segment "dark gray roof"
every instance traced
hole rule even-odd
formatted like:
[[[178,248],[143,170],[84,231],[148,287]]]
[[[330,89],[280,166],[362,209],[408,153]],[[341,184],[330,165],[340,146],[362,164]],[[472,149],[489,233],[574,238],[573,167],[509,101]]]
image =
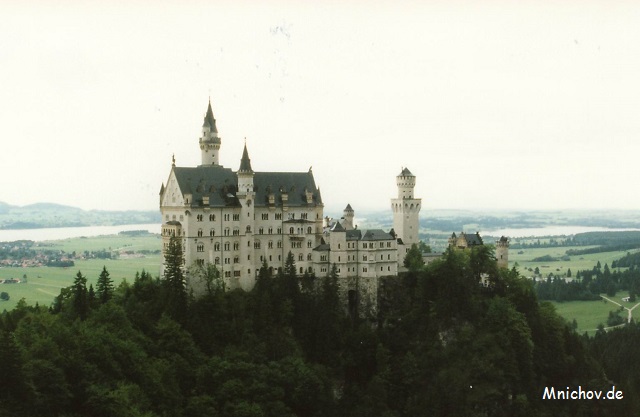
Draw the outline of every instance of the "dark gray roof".
[[[465,239],[467,243],[468,246],[483,245],[483,243],[482,239],[479,234],[480,233],[472,234],[467,234],[463,232],[461,234]]]
[[[346,209],[345,207],[344,211],[353,211],[352,206],[351,208],[350,204],[347,204]]]
[[[404,167],[399,175],[400,176],[414,176],[410,171],[409,169],[405,167],[405,169]]]
[[[210,127],[210,131],[213,132],[218,133],[216,125],[216,121],[213,115],[212,109],[210,101],[209,100],[208,108],[205,116],[204,119],[203,127],[208,126]]]
[[[180,189],[183,194],[192,194],[192,200],[189,205],[196,206],[201,205],[205,196],[209,196],[209,205],[215,207],[240,206],[236,197],[237,187],[237,175],[230,169],[212,165],[210,166],[186,167],[175,167],[174,172]]]
[[[371,229],[367,230],[357,229],[354,229],[346,231],[346,239],[351,241],[356,240],[371,241],[388,240],[392,240],[395,238],[388,232],[386,232],[381,229]]]
[[[316,187],[312,171],[306,172],[256,172],[254,176],[254,190],[256,194],[255,206],[268,206],[268,194],[272,192],[275,196],[275,203],[278,207],[282,205],[282,193],[288,193],[288,206],[313,206],[322,205],[319,189]],[[306,199],[305,190],[312,193],[312,201],[309,205]]]
[[[342,226],[340,222],[335,222],[335,223],[331,229],[331,232],[346,232],[346,231],[343,226]]]
[[[372,229],[368,230],[365,230],[361,239],[361,240],[366,241],[390,240],[394,239],[390,233],[386,232],[381,229]]]
[[[192,206],[202,205],[203,197],[208,196],[210,206],[217,207],[240,206],[236,197],[237,187],[237,174],[230,169],[212,165],[193,167],[177,167],[173,168],[179,187],[183,194],[192,194]],[[322,205],[322,201],[314,180],[312,172],[255,172],[254,176],[255,206],[267,206],[269,193],[274,193],[276,206],[282,206],[282,194],[287,193],[288,197],[287,205],[295,207]],[[305,190],[311,192],[312,200],[310,204],[307,203]]]
[[[315,251],[330,251],[330,245],[328,244],[322,244],[318,246],[312,249]]]
[[[239,167],[239,172],[249,172],[247,173],[253,172],[251,167],[250,158],[248,157],[248,153],[246,144],[245,142],[243,154],[241,160],[240,169]]]

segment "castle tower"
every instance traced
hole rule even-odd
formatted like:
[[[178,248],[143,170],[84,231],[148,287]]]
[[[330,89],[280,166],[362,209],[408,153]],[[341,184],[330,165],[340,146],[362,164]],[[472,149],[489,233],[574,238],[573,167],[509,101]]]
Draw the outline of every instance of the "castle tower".
[[[248,290],[252,288],[255,281],[255,271],[253,267],[254,263],[251,259],[251,255],[253,252],[253,236],[255,232],[253,229],[254,221],[254,205],[255,201],[254,182],[254,174],[248,154],[246,143],[245,144],[239,170],[237,171],[238,185],[238,189],[236,195],[241,205],[241,209],[239,218],[240,222],[240,261],[238,268],[234,271],[239,271],[240,280],[239,285],[243,289]]]
[[[419,229],[419,215],[421,199],[414,198],[414,190],[416,178],[407,168],[403,168],[400,174],[396,177],[396,181],[398,189],[398,194],[397,198],[391,199],[391,203],[393,214],[393,228],[398,238],[402,240],[405,250],[400,259],[404,259],[404,254],[410,248],[413,243],[417,244],[419,241],[418,233]]]
[[[213,115],[210,100],[209,102],[202,129],[202,135],[199,141],[201,152],[201,157],[202,165],[219,165],[219,153],[221,142],[216,125],[216,121]]]
[[[354,211],[350,205],[349,203],[344,210],[343,213],[343,220],[344,218],[343,224],[342,224],[345,230],[353,230],[354,226],[353,222],[354,218]]]
[[[496,248],[495,253],[497,261],[497,266],[500,268],[508,268],[508,256],[509,240],[503,235],[496,243]]]

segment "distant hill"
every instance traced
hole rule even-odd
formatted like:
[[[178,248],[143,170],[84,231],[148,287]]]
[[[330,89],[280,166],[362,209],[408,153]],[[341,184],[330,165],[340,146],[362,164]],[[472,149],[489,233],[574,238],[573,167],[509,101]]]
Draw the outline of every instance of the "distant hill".
[[[136,211],[132,210],[122,211],[84,210],[80,208],[64,205],[44,202],[21,206],[16,206],[0,201],[0,229],[23,229],[92,226],[121,225],[127,224],[160,223],[161,217],[159,211]]]

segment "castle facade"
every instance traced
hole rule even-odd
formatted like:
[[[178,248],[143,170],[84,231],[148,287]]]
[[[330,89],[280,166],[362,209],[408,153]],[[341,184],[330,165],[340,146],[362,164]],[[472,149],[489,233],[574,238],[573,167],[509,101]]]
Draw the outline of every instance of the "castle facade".
[[[252,169],[246,142],[237,172],[220,165],[221,137],[209,102],[198,143],[201,154],[201,165],[194,167],[177,167],[174,159],[167,181],[160,189],[160,209],[163,221],[162,227],[163,249],[167,247],[171,237],[179,238],[183,247],[185,268],[214,264],[220,272],[227,287],[249,290],[254,286],[258,271],[264,260],[274,273],[283,268],[289,251],[293,254],[299,274],[312,273],[319,277],[328,275],[334,263],[340,277],[340,285],[351,301],[365,294],[374,304],[377,291],[377,279],[383,276],[396,275],[411,244],[418,242],[418,217],[422,200],[414,197],[415,177],[406,167],[396,178],[399,195],[391,200],[394,228],[388,232],[378,229],[363,230],[354,225],[355,212],[349,204],[345,209],[343,218],[336,221],[324,217],[324,204],[311,169],[306,172],[257,172]],[[196,295],[199,289],[196,282],[188,282]]]

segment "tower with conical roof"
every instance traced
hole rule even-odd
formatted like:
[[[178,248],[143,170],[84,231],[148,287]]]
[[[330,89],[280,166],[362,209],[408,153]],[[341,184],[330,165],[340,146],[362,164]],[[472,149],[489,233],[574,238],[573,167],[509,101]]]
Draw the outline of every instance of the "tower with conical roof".
[[[353,230],[354,226],[354,211],[350,205],[348,203],[343,212],[343,227],[347,230]]]
[[[255,218],[255,203],[254,178],[255,174],[251,167],[251,163],[248,153],[246,141],[237,174],[238,184],[236,196],[240,207],[239,217],[240,237],[239,247],[240,253],[239,261],[241,265],[233,265],[240,267],[235,271],[238,271],[241,288],[251,288],[255,282],[255,271],[254,260],[251,259],[254,254],[253,236],[257,232],[254,229],[256,225]]]
[[[201,165],[205,166],[208,165],[219,165],[219,153],[221,144],[221,140],[218,134],[215,117],[214,119],[210,100],[209,103],[208,108],[204,118],[202,129],[202,135],[199,140],[199,143],[201,151]]]
[[[399,251],[399,262],[402,262],[406,253],[410,248],[412,244],[419,242],[419,213],[421,205],[421,199],[414,197],[414,192],[416,177],[405,167],[396,178],[398,193],[397,198],[391,199],[391,203],[393,215],[393,228],[398,238],[402,240],[403,245],[398,245]]]

